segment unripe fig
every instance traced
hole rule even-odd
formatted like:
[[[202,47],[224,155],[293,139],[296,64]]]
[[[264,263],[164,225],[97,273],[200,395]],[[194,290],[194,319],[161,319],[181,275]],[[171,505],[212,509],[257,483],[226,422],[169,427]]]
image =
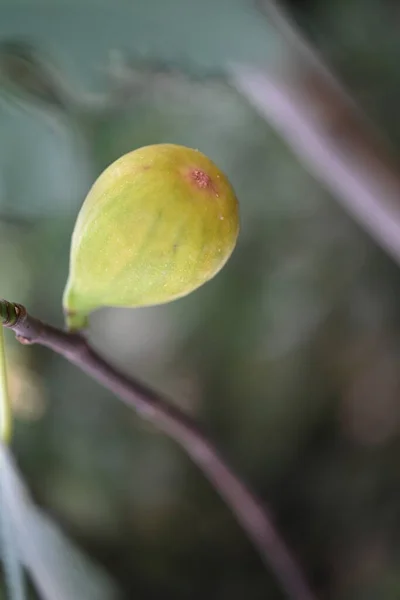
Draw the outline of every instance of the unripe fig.
[[[196,150],[172,144],[159,144],[138,149],[123,156],[110,165],[99,177],[89,192],[80,210],[72,237],[69,276],[63,299],[68,329],[83,329],[87,324],[87,317],[90,312],[103,306],[126,307],[140,307],[161,304],[185,296],[212,278],[224,265],[234,249],[239,231],[238,203],[234,191],[227,178],[208,157]]]

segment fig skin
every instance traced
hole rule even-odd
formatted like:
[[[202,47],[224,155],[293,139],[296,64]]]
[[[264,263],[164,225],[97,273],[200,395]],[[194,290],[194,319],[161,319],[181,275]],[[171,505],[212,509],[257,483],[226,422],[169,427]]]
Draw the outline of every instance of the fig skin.
[[[72,236],[69,276],[63,296],[63,305],[68,329],[75,330],[86,328],[88,314],[101,307],[142,307],[166,303],[189,294],[209,280],[222,268],[234,250],[239,232],[239,208],[235,193],[227,178],[209,158],[197,150],[172,144],[157,144],[134,150],[115,161],[100,175],[89,192],[80,210]]]

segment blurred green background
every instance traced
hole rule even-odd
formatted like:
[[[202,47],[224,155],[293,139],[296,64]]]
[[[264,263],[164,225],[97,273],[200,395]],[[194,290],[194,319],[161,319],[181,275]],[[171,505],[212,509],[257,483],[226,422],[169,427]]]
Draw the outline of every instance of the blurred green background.
[[[208,154],[229,175],[241,202],[242,228],[239,244],[227,267],[209,284],[186,298],[158,308],[134,310],[104,310],[92,315],[90,341],[116,365],[158,388],[205,425],[229,458],[272,508],[279,526],[322,600],[395,600],[400,598],[400,302],[400,270],[351,220],[332,197],[313,180],[274,131],[225,80],[224,70],[229,61],[269,62],[276,51],[275,31],[249,0],[141,0],[30,2],[0,2],[0,296],[25,304],[33,314],[62,327],[61,297],[67,274],[70,237],[77,212],[92,182],[107,164],[128,150],[150,143],[171,142],[193,146]],[[119,585],[125,598],[162,599],[284,598],[272,574],[264,567],[230,513],[198,471],[175,444],[144,423],[114,397],[49,350],[37,347],[20,347],[8,332],[10,380],[18,423],[13,449],[35,499],[88,555],[97,560]],[[399,5],[395,0],[293,0],[289,6],[303,28],[396,149],[400,149]]]

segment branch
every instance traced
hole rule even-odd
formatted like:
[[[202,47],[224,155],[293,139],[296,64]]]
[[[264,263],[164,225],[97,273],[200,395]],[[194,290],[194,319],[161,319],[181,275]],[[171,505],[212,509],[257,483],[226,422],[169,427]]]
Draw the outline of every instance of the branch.
[[[24,307],[18,304],[0,300],[0,323],[14,331],[18,340],[25,344],[39,344],[47,347],[64,357],[118,396],[129,406],[176,441],[180,445],[203,472],[215,489],[231,509],[243,529],[258,551],[265,564],[271,568],[291,600],[316,600],[302,573],[273,523],[272,517],[258,499],[228,465],[208,437],[191,418],[145,385],[134,379],[129,378],[108,364],[88,343],[82,335],[63,331],[40,321],[29,315]]]
[[[280,51],[274,65],[264,68],[235,64],[230,66],[230,77],[233,84],[274,128],[288,144],[308,170],[324,185],[353,217],[396,262],[400,264],[400,171],[385,143],[340,86],[296,27],[273,0],[259,2],[279,36]]]

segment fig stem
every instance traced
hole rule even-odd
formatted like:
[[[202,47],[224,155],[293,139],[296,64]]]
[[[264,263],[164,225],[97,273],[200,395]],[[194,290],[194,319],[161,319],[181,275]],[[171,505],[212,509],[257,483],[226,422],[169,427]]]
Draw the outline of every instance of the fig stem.
[[[65,322],[67,329],[71,332],[76,332],[85,330],[88,326],[88,318],[86,314],[71,312],[65,312]]]
[[[173,404],[138,380],[130,378],[113,367],[92,348],[81,333],[62,331],[29,315],[24,307],[0,299],[0,317],[5,325],[14,331],[19,341],[28,344],[40,344],[56,352],[99,382],[141,415],[177,442],[198,466],[217,492],[229,507],[258,552],[263,561],[275,574],[288,598],[295,600],[316,600],[300,568],[275,525],[270,512],[224,459],[209,437],[205,434],[197,423]]]

